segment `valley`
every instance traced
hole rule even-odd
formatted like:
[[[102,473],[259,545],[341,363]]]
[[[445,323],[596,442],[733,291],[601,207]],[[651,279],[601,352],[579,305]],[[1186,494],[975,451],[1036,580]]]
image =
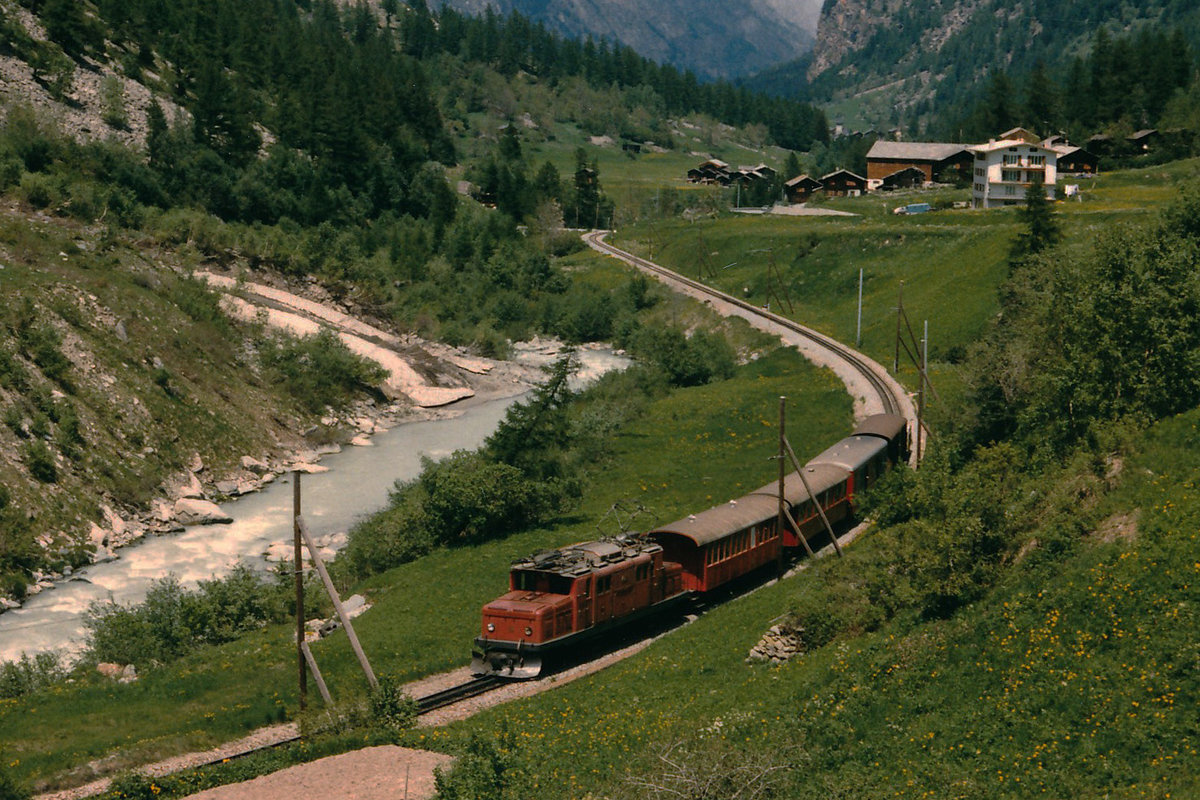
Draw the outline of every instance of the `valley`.
[[[317,0],[0,0],[0,594],[11,609],[0,618],[0,800],[94,787],[104,798],[192,797],[334,756],[361,759],[400,787],[399,751],[445,767],[419,789],[442,800],[531,797],[570,800],[773,797],[1185,797],[1197,793],[1196,551],[1200,216],[1195,15],[1180,4],[938,3],[925,9],[872,0],[755,1],[736,19],[715,5],[546,2],[366,3]],[[592,671],[417,724],[413,697],[469,664],[483,604],[505,593],[511,565],[583,541],[615,542],[716,507],[736,516],[749,491],[779,478],[779,397],[787,396],[787,436],[801,465],[851,432],[869,393],[769,333],[721,313],[723,301],[683,295],[590,248],[601,240],[860,351],[885,368],[921,413],[924,459],[843,497],[860,524],[844,554],[792,561],[793,575],[721,604]],[[304,469],[305,515],[321,537],[335,589],[365,611],[353,623],[379,681],[371,688],[312,568],[299,605],[290,560],[289,469]],[[881,172],[872,145],[964,141],[956,170]],[[296,618],[302,624],[333,701],[297,692]],[[266,730],[300,738],[245,757],[179,760]],[[72,653],[18,656],[40,648],[56,605],[73,607]],[[180,501],[215,501],[235,522],[178,527]],[[1078,172],[1057,161],[1078,144],[1092,157]],[[971,207],[987,189],[1010,207]],[[713,563],[742,553],[737,536]]]

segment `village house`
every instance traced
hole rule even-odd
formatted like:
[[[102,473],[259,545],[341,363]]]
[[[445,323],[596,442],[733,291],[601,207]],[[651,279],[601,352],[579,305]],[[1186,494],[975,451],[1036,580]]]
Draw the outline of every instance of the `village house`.
[[[730,165],[718,159],[708,159],[696,167],[688,171],[687,176],[688,181],[693,183],[714,184],[725,186],[729,185],[731,181]]]
[[[917,167],[911,166],[897,171],[883,178],[873,189],[879,191],[892,191],[898,189],[914,188],[923,186],[926,180],[924,171]]]
[[[821,177],[820,182],[827,196],[843,196],[856,197],[868,193],[868,182],[866,178],[845,169],[840,169]]]
[[[1003,139],[970,148],[974,158],[972,202],[974,208],[992,208],[1018,204],[1024,201],[1028,189],[1039,177],[1044,185],[1047,197],[1054,200],[1057,180],[1057,152],[1038,143],[1027,142],[1023,139]]]
[[[935,177],[947,172],[956,172],[965,178],[970,172],[973,159],[968,150],[969,145],[951,143],[909,142],[881,140],[875,142],[867,154],[867,177],[874,187],[880,185],[883,179],[909,167],[917,168],[923,173],[925,183],[934,181]]]
[[[1098,173],[1099,158],[1085,149],[1067,144],[1052,147],[1057,153],[1057,173],[1062,174],[1082,174],[1093,175]]]
[[[785,196],[788,202],[794,204],[806,202],[813,194],[822,189],[822,183],[806,174],[802,174],[785,182],[784,187]]]
[[[1151,150],[1157,141],[1159,132],[1155,129],[1142,129],[1127,137],[1127,140],[1136,152],[1147,152]]]

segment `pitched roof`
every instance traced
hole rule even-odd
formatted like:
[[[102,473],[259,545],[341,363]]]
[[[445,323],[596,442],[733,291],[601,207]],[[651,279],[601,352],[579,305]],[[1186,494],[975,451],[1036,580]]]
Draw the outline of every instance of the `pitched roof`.
[[[1037,143],[1028,142],[1018,139],[1005,139],[1003,140],[993,141],[986,144],[975,145],[969,148],[973,152],[991,152],[1012,147],[1024,146],[1036,150],[1041,150],[1046,152],[1057,153],[1054,148],[1044,146]]]
[[[820,185],[819,181],[811,177],[806,174],[802,174],[791,179],[785,182],[785,186],[790,187],[798,186],[806,182],[813,184]]]
[[[843,173],[863,182],[867,182],[867,179],[847,169],[842,168],[834,171],[823,176],[820,180],[824,182],[830,178]]]
[[[1001,134],[998,138],[1003,140],[1012,139],[1017,139],[1032,143],[1039,142],[1039,137],[1034,133],[1028,129],[1023,127],[1016,127]]]
[[[891,160],[934,161],[943,161],[953,157],[967,150],[969,146],[964,144],[927,142],[898,142],[878,139],[867,153],[866,159]]]

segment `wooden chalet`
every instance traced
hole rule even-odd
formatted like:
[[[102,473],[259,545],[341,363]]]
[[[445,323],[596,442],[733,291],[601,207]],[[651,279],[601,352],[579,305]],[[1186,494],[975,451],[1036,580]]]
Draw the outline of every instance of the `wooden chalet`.
[[[1067,145],[1053,148],[1058,154],[1057,161],[1057,170],[1059,174],[1098,174],[1098,157],[1084,148]]]
[[[868,193],[868,179],[845,169],[839,169],[824,176],[819,180],[827,196],[858,196]]]
[[[1000,134],[997,140],[1015,140],[1030,144],[1040,144],[1042,139],[1034,133],[1023,127],[1017,127]]]
[[[729,185],[731,181],[731,171],[727,163],[717,159],[709,159],[694,168],[689,170],[687,174],[690,183],[715,184],[725,186]]]
[[[923,186],[926,181],[925,172],[916,166],[909,166],[884,177],[876,190],[881,191],[890,191],[898,189],[914,188]]]
[[[908,167],[914,167],[922,171],[925,182],[932,182],[936,176],[948,170],[955,170],[965,177],[971,174],[973,158],[966,145],[954,143],[900,142],[882,140],[875,142],[867,153],[868,179],[878,181]]]
[[[823,188],[822,183],[806,174],[802,174],[784,182],[784,191],[788,202],[794,204],[806,202],[811,196]]]
[[[1142,152],[1147,152],[1151,150],[1158,140],[1158,131],[1155,129],[1142,129],[1127,137],[1127,141],[1132,145],[1135,150]]]
[[[1088,151],[1101,156],[1112,154],[1112,141],[1111,137],[1105,134],[1096,134],[1091,137],[1085,142],[1084,146]]]

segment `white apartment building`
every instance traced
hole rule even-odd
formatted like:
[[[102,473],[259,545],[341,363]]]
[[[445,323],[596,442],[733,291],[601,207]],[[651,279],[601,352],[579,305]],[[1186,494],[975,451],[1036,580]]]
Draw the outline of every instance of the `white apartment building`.
[[[996,141],[968,148],[974,156],[972,201],[975,208],[993,208],[1024,203],[1027,188],[1034,182],[1036,175],[1041,177],[1048,199],[1054,199],[1057,179],[1057,152],[1040,144],[1015,138]]]

